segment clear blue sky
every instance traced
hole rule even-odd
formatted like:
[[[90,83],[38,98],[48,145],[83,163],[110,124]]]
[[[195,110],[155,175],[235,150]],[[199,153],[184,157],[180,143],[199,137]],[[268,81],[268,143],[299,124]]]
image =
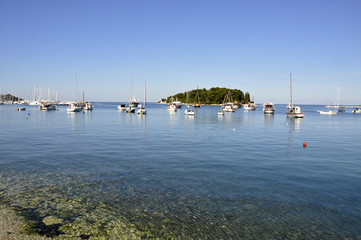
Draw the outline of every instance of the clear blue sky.
[[[361,104],[361,0],[299,1],[242,1],[184,0],[180,1],[136,0],[112,1],[74,0],[1,0],[0,5],[0,86],[3,92],[12,92],[29,99],[35,87],[49,88],[54,92],[58,89],[62,100],[73,100],[76,92],[74,65],[77,70],[78,94],[84,91],[88,101],[128,101],[130,93],[130,81],[133,77],[133,94],[142,100],[144,81],[147,81],[147,100],[154,101],[178,92],[187,91],[187,81],[190,89],[200,88],[223,87],[235,88],[254,93],[256,102],[272,101],[276,103],[289,103],[289,73],[293,73],[294,85],[294,103],[327,104],[335,101],[338,87],[341,87],[341,102],[345,104]]]

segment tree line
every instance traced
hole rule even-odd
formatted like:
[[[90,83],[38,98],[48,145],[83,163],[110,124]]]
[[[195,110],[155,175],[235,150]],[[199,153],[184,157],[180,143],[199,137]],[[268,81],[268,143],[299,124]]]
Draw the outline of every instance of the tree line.
[[[198,102],[196,98],[198,93],[200,104],[222,104],[225,97],[230,90],[232,101],[244,104],[251,101],[250,99],[250,95],[248,92],[244,93],[241,90],[237,89],[222,88],[218,87],[213,87],[208,90],[204,88],[202,89],[197,89],[189,91],[189,102],[190,104]],[[178,93],[172,96],[170,96],[166,99],[161,99],[167,101],[168,103],[176,99],[186,104],[187,100],[187,92],[183,93]]]

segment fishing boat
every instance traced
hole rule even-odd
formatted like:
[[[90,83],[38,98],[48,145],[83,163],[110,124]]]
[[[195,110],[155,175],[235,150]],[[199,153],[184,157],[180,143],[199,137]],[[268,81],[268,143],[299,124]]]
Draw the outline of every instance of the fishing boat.
[[[185,111],[184,110],[184,115],[193,116],[194,116],[194,111],[191,109],[189,103],[188,105],[189,99],[189,94],[188,87],[187,85],[187,90],[186,105],[187,105]]]
[[[273,103],[271,102],[266,102],[268,103],[264,103],[263,106],[263,113],[266,114],[274,114],[275,108]]]
[[[301,112],[301,108],[299,106],[295,106],[293,105],[292,96],[292,76],[290,72],[290,101],[286,111],[287,117],[292,118],[302,118],[304,117],[304,113]]]
[[[81,112],[83,109],[83,105],[75,102],[71,103],[67,109],[68,112]]]
[[[146,114],[147,112],[146,108],[145,110],[146,102],[146,82],[144,85],[144,103],[143,105],[139,104],[138,107],[137,114],[142,115],[142,114]]]

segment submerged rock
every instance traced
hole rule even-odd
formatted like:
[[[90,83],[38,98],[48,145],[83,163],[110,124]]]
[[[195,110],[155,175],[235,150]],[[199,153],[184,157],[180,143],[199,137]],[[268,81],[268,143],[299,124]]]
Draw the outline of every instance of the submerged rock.
[[[47,226],[55,224],[60,224],[64,222],[64,220],[60,218],[53,216],[48,216],[43,219],[43,223]]]

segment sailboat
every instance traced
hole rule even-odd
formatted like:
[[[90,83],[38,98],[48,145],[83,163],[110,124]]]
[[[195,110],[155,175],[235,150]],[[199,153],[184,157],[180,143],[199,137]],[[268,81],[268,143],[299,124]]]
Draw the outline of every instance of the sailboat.
[[[83,109],[83,105],[78,103],[77,101],[70,103],[68,109],[67,107],[67,112],[81,112]],[[75,79],[76,89],[76,93],[78,92],[77,89],[78,91],[77,80],[77,76],[76,67],[75,69]]]
[[[146,82],[144,85],[144,103],[143,105],[139,104],[138,103],[138,107],[137,114],[142,115],[142,114],[146,114],[147,112],[146,108],[145,110],[146,102]]]
[[[287,112],[286,110],[287,117],[294,118],[302,118],[304,117],[304,113],[301,112],[301,108],[299,106],[295,106],[293,105],[292,96],[292,76],[290,72],[290,101],[288,106],[287,107]]]
[[[131,81],[130,96],[129,104],[127,108],[126,107],[126,112],[129,113],[135,113],[136,108],[138,104],[137,99],[134,97],[133,99],[132,94],[132,79]]]
[[[194,112],[190,107],[189,102],[189,98],[188,83],[187,86],[187,100],[186,98],[187,102],[187,106],[184,112],[184,115],[194,116]]]
[[[197,89],[194,105],[193,103],[193,107],[196,108],[200,108],[201,106],[199,96],[198,86]]]
[[[234,112],[237,110],[234,107],[234,105],[232,101],[232,98],[230,88],[224,99],[222,106],[222,111],[227,112]]]
[[[84,91],[83,94],[83,110],[88,111],[92,111],[93,109],[93,105],[91,103],[87,102],[85,102],[84,97]]]

